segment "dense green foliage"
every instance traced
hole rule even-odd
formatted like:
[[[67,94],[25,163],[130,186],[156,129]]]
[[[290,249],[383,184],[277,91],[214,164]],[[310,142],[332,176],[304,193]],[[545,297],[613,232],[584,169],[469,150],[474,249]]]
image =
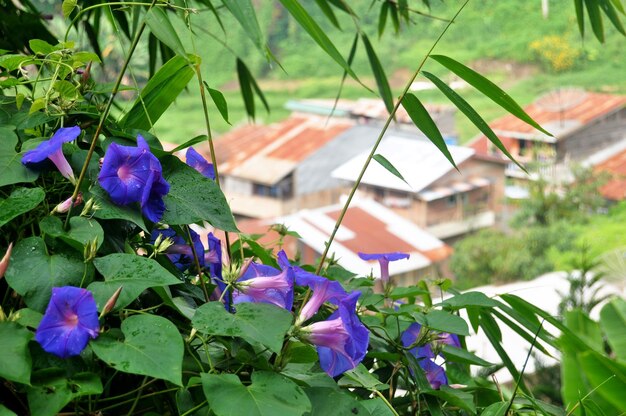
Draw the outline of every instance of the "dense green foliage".
[[[624,376],[623,343],[618,330],[625,314],[622,300],[604,307],[600,325],[616,357],[608,356],[597,345],[597,326],[582,319],[560,320],[510,293],[491,298],[480,292],[458,293],[447,280],[395,288],[384,271],[390,261],[408,258],[403,253],[369,254],[381,262],[381,291],[371,276],[357,276],[326,258],[334,233],[315,269],[310,265],[299,266],[242,235],[230,246],[228,235],[239,231],[220,186],[218,168],[189,150],[184,164],[174,153],[211,138],[207,94],[225,119],[226,104],[209,69],[223,56],[198,54],[223,49],[221,44],[202,43],[193,33],[207,27],[241,28],[252,44],[234,61],[247,115],[254,117],[260,106],[269,107],[253,75],[263,68],[246,59],[254,50],[270,62],[278,38],[264,36],[256,19],[299,42],[308,34],[339,70],[362,82],[328,36],[330,25],[341,26],[334,13],[347,13],[366,30],[373,27],[364,3],[354,2],[357,14],[342,0],[317,0],[325,15],[311,17],[297,0],[279,0],[293,19],[273,21],[277,7],[256,9],[249,0],[222,0],[217,10],[209,0],[193,3],[215,17],[215,24],[198,27],[186,2],[109,4],[94,0],[64,0],[61,8],[78,43],[17,36],[6,36],[9,47],[0,51],[1,236],[0,285],[0,414],[165,414],[225,416],[236,414],[301,416],[335,414],[390,415],[488,415],[537,414],[564,416],[565,410],[536,399],[504,346],[501,324],[521,335],[531,349],[559,348],[571,358],[564,370],[564,399],[585,414],[597,414],[589,396],[596,392],[604,402],[599,405],[607,414],[623,405]],[[154,125],[193,81],[197,81],[196,97],[204,130],[198,135],[176,129],[182,146],[167,152]],[[361,32],[377,88],[392,114],[403,104],[417,126],[446,154],[447,147],[418,97],[403,92],[395,103],[375,49]],[[531,125],[537,126],[501,88],[450,57],[432,54],[433,74],[456,73],[486,98]],[[466,349],[464,336],[484,332],[502,364],[488,362]],[[386,1],[387,32],[411,24],[411,11],[406,1]],[[504,366],[516,383],[508,392],[488,378],[474,375],[469,365],[485,367],[487,374]],[[586,1],[595,36],[602,40],[600,2]],[[208,224],[224,235],[223,244],[210,233],[203,242],[193,229]],[[12,26],[5,23],[27,11],[10,7],[0,18],[0,31]],[[103,21],[123,46],[113,53],[99,36],[110,32]],[[526,244],[539,253],[548,237],[529,235]],[[562,342],[543,327],[543,319],[562,331]],[[602,9],[617,28],[614,12],[613,0]],[[28,16],[42,26],[37,9],[28,3]],[[100,77],[93,76],[99,60],[106,70]],[[477,122],[476,111],[465,112],[472,124]],[[438,303],[431,291],[450,296]],[[129,89],[135,92],[121,101],[117,97]],[[306,32],[291,31],[293,20]],[[287,51],[274,52],[288,63]]]

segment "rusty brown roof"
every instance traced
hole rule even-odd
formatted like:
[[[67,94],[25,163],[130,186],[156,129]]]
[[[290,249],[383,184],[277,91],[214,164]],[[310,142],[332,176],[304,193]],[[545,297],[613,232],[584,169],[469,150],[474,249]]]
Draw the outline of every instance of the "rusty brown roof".
[[[607,115],[622,108],[626,105],[626,96],[588,92],[577,90],[566,90],[559,92],[553,92],[543,96],[528,106],[524,108],[525,112],[543,127],[554,134],[549,128],[559,129],[559,126],[571,123],[572,127],[583,126],[597,119]],[[489,126],[494,130],[526,134],[531,134],[537,132],[534,128],[514,116],[509,114],[490,123]]]
[[[264,163],[254,163],[255,158],[285,162],[289,162],[294,165],[308,157],[342,132],[354,125],[352,121],[345,119],[332,119],[328,120],[324,117],[299,115],[290,117],[283,121],[268,125],[245,125],[234,129],[215,140],[214,146],[221,173],[234,174],[238,171],[244,171],[248,172],[250,167],[268,166]],[[197,147],[198,152],[210,160],[210,151],[207,144]],[[246,164],[250,164],[249,168],[244,168]]]
[[[626,199],[626,150],[623,150],[599,164],[594,167],[594,172],[605,172],[611,175],[609,179],[599,190],[603,197],[613,200],[618,201]]]

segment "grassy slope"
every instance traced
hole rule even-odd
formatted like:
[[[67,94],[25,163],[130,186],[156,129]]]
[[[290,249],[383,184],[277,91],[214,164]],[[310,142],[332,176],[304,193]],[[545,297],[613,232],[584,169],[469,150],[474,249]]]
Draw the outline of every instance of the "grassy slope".
[[[587,34],[584,42],[580,39],[571,2],[551,2],[550,18],[542,19],[539,2],[521,2],[514,0],[487,0],[479,2],[471,2],[437,48],[436,53],[445,54],[465,63],[481,62],[480,71],[505,89],[521,104],[528,104],[538,95],[556,87],[577,86],[598,90],[626,93],[626,63],[622,50],[626,40],[609,28],[606,45],[601,45]],[[210,15],[202,14],[197,19],[201,26],[222,40],[226,39],[233,52],[224,52],[213,38],[199,31],[195,49],[202,57],[206,81],[224,91],[229,104],[231,122],[235,125],[246,121],[242,101],[234,81],[234,53],[244,58],[254,72],[261,75],[260,81],[273,111],[268,115],[259,107],[257,121],[266,122],[280,120],[288,114],[282,107],[287,100],[297,98],[332,97],[336,95],[341,75],[339,67],[319,49],[292,20],[277,35],[275,26],[276,10],[264,4],[260,14],[261,25],[273,34],[272,47],[285,70],[267,64],[235,22],[225,21],[227,35],[222,34]],[[416,25],[403,29],[398,38],[389,32],[379,41],[376,34],[376,17],[378,12],[376,8],[365,15],[361,23],[377,49],[381,60],[393,82],[394,93],[398,93],[411,71],[415,69],[444,25],[441,21],[416,17]],[[163,140],[181,142],[203,132],[204,124],[196,85],[192,85],[155,127],[156,132]],[[583,56],[572,71],[560,73],[545,71],[537,63],[528,46],[531,42],[555,34],[562,35],[572,47],[580,49]],[[461,93],[488,121],[499,116],[504,112],[471,89]],[[344,33],[324,26],[340,51],[347,55],[352,39],[350,19],[341,18]],[[374,84],[364,51],[360,49],[352,66],[363,81],[370,86]],[[432,15],[448,17],[453,14],[460,1],[449,1],[445,3],[433,2]],[[350,81],[344,90],[344,97],[353,98],[374,95]],[[458,129],[463,141],[472,137],[477,130],[459,115]],[[518,69],[518,64],[534,64],[537,72],[531,76],[520,76],[517,72],[511,73],[505,62]],[[230,128],[213,109],[212,126],[216,132],[223,132]],[[445,98],[435,91],[419,92],[419,96],[427,101],[445,102]],[[447,73],[433,62],[428,62],[425,69],[445,77]],[[356,7],[368,7],[370,2],[354,1]],[[312,13],[319,16],[317,9],[311,8]],[[491,65],[493,58],[499,61]]]

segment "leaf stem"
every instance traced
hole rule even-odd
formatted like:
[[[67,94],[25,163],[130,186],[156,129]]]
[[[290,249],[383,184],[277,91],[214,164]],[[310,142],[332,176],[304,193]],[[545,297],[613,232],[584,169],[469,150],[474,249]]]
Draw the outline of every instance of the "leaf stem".
[[[82,183],[85,177],[89,163],[94,152],[97,140],[99,135],[102,130],[105,121],[108,116],[115,98],[118,92],[123,79],[123,77],[129,65],[132,56],[146,27],[146,21],[144,19],[139,27],[131,44],[129,51],[116,80],[110,96],[100,118],[98,125],[91,141],[90,147],[75,186],[71,199],[70,209],[68,211],[64,226],[65,231],[68,229],[70,214],[78,195]],[[158,0],[153,0],[148,10],[149,11],[155,4]]]
[[[394,415],[395,416],[400,416],[391,404],[384,396],[382,393],[377,390],[370,390],[374,393],[381,399],[384,401],[384,402]]]
[[[207,134],[211,157],[211,162],[212,162],[215,175],[215,182],[221,190],[221,185],[217,161],[216,159],[210,122],[206,97],[206,94],[199,63],[195,65],[195,69],[199,85],[205,122],[206,126]],[[230,241],[228,232],[224,231],[226,248],[229,260],[231,258]]]
[[[402,92],[391,113],[388,117],[370,153],[367,158],[357,179],[348,196],[334,227],[334,228],[323,252],[316,270],[316,274],[320,273],[331,245],[340,226],[366,170],[374,156],[379,145],[383,137],[408,91],[417,76],[421,71],[426,61],[447,31],[470,0],[465,0],[452,19],[448,23],[424,57],[420,64],[407,83]]]
[[[139,388],[136,396],[128,413],[127,412],[127,416],[131,416],[133,413],[141,397],[143,390],[148,379],[148,378],[149,377],[145,376],[142,383],[141,387]]]
[[[192,238],[190,228],[188,225],[185,225],[185,229],[187,234],[188,241],[191,248],[194,260],[195,265],[198,272],[199,278],[206,302],[209,302],[210,300],[209,294],[206,286],[206,282],[204,280],[204,274],[200,265],[199,261],[198,254],[195,248],[195,245]]]

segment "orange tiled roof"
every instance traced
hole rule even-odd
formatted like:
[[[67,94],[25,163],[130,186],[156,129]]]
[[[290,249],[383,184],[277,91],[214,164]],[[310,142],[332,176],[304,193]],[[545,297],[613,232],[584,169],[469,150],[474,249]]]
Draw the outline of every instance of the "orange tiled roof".
[[[524,108],[525,112],[542,126],[555,135],[557,140],[561,139],[577,129],[626,106],[626,96],[609,94],[586,92],[573,89],[553,92],[545,95]],[[508,148],[516,135],[532,135],[538,132],[533,127],[509,114],[488,124],[496,133],[504,145]],[[484,135],[480,135],[468,144],[478,152],[484,154],[488,153],[488,140]],[[558,134],[560,128],[564,129]]]
[[[544,127],[567,120],[578,122],[581,126],[621,108],[626,105],[626,96],[578,91],[565,91],[561,93],[551,93],[537,100],[523,109],[535,120]],[[488,124],[493,130],[497,130],[530,134],[536,132],[533,127],[511,115],[507,115]]]
[[[608,172],[611,176],[608,182],[601,187],[599,191],[605,198],[618,201],[621,200],[626,199],[626,149],[594,167],[595,172]]]
[[[308,116],[292,116],[283,121],[269,125],[247,125],[233,129],[216,140],[214,146],[221,173],[227,174],[255,158],[261,158],[297,163],[303,160],[341,133],[353,125],[351,121],[342,119],[338,120],[332,119],[327,121],[326,117]],[[196,149],[208,159],[211,157],[207,144]]]

